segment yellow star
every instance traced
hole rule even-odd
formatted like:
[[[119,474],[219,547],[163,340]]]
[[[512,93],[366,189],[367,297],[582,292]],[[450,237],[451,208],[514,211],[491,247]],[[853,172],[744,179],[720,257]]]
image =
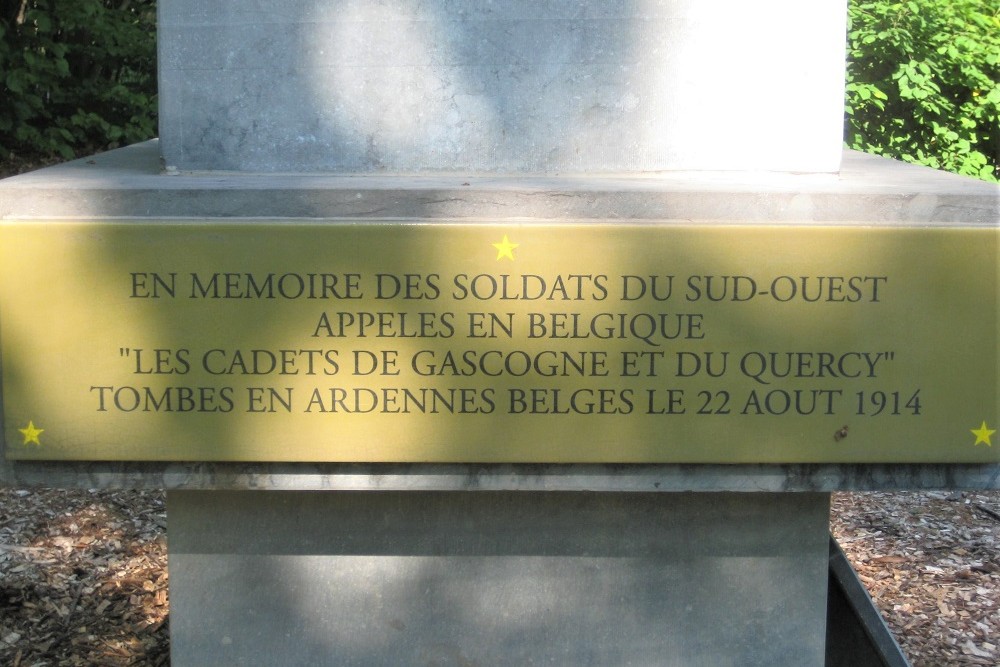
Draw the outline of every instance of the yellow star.
[[[990,437],[996,432],[996,429],[988,429],[985,421],[983,421],[979,429],[969,429],[976,438],[974,445],[978,445],[982,443],[986,444],[988,446],[992,446]]]
[[[22,433],[24,437],[23,445],[27,445],[33,443],[40,446],[41,444],[39,439],[39,435],[44,432],[44,429],[38,429],[34,426],[33,421],[29,421],[28,427],[18,430]]]
[[[512,261],[514,260],[513,250],[519,246],[519,244],[511,243],[505,234],[501,242],[492,244],[498,251],[496,260],[500,260],[506,257]]]

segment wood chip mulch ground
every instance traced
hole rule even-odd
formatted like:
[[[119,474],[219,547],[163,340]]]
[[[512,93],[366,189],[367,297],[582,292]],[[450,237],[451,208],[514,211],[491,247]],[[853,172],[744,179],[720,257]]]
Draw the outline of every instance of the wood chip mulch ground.
[[[866,587],[913,667],[978,666],[1000,667],[1000,491],[953,493],[896,493],[834,494],[831,529]]]
[[[80,666],[157,666],[169,664],[165,495],[159,492],[116,491],[0,490],[0,665],[14,667]],[[831,528],[914,667],[1000,666],[1000,491],[957,493],[834,493]]]
[[[162,493],[126,491],[0,490],[0,665],[7,667],[169,665],[165,498]]]

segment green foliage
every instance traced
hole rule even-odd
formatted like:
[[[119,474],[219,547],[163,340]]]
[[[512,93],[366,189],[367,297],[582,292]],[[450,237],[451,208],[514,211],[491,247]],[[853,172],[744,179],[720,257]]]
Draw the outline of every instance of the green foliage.
[[[0,0],[0,160],[12,154],[70,157],[150,138],[156,133],[155,0]]]
[[[905,2],[850,0],[849,13],[846,138],[849,147],[993,181],[1000,175],[1000,2],[996,0],[909,0]]]

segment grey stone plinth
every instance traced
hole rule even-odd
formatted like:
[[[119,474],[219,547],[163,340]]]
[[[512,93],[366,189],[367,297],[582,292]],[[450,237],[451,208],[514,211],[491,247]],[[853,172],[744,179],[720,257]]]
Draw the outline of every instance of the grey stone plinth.
[[[1000,489],[1000,465],[912,464],[664,465],[509,465],[437,464],[431,465],[341,464],[70,462],[55,463],[0,460],[0,487],[124,488],[190,490],[361,491],[559,491],[647,493],[668,492],[826,492],[841,490],[965,489]]]
[[[699,0],[533,1],[487,2],[480,0],[262,0],[249,4],[242,0],[163,0],[158,9],[160,128],[167,165],[182,170],[378,172],[612,173],[686,169],[761,169],[809,172],[836,172],[842,138],[845,6],[840,0],[705,3]]]
[[[671,221],[701,222],[920,226],[957,224],[996,226],[1000,220],[1000,189],[996,185],[852,152],[845,153],[840,175],[736,173],[671,173],[655,177],[517,178],[493,177],[419,177],[219,174],[210,176],[163,175],[158,143],[154,141],[0,181],[0,219],[116,220],[212,219],[251,220],[265,216],[284,219],[381,220],[461,219],[491,223],[504,219],[611,223],[621,220],[667,225]],[[1000,465],[687,465],[659,466],[541,465],[448,465],[418,466],[368,465],[56,462],[6,461],[0,441],[0,485],[39,486],[194,489],[371,490],[527,490],[656,492],[661,491],[817,491],[883,489],[1000,488]]]
[[[640,665],[822,666],[825,652],[828,496],[824,494],[356,493],[221,493],[177,492],[168,494],[170,533],[171,654],[174,667],[241,665]]]
[[[676,172],[647,176],[512,177],[494,176],[355,176],[288,174],[165,175],[159,156],[162,142],[152,141],[0,181],[0,219],[57,219],[81,220],[190,218],[378,220],[470,220],[494,223],[500,220],[590,222],[714,222],[760,224],[811,224],[914,226],[961,224],[997,225],[1000,220],[1000,187],[982,181],[846,150],[839,174],[783,174],[756,172]]]

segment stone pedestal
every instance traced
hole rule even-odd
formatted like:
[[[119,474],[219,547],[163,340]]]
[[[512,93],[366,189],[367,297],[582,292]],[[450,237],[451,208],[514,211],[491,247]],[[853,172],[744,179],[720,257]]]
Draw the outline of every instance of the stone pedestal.
[[[21,486],[169,488],[172,653],[174,665],[450,664],[823,665],[827,594],[827,493],[836,489],[998,488],[1000,471],[995,464],[483,465],[473,463],[422,465],[8,460],[0,455],[0,484]],[[165,219],[250,221],[264,217],[320,221],[457,220],[496,225],[498,218],[611,224],[620,219],[654,226],[678,220],[698,222],[940,227],[995,227],[1000,211],[996,186],[857,153],[844,153],[840,174],[682,173],[648,176],[568,177],[423,176],[411,177],[281,174],[163,175],[156,141],[2,181],[0,188],[1,220],[140,220],[152,225]]]
[[[823,666],[825,652],[829,494],[816,493],[766,494],[451,492],[170,492],[169,496],[172,659],[174,667],[289,664],[312,665],[656,665]]]
[[[708,3],[692,0],[482,2],[477,0],[160,0],[158,23],[161,140],[0,183],[0,221],[254,222],[264,218],[313,224],[401,223],[638,224],[996,226],[997,190],[987,184],[842,151],[845,8],[842,0]],[[0,483],[84,486],[166,486],[169,510],[172,661],[175,667],[241,665],[668,665],[820,667],[825,662],[829,490],[848,487],[997,486],[996,465],[763,465],[753,456],[725,465],[574,465],[615,458],[531,458],[565,465],[477,465],[475,454],[452,465],[296,464],[211,462],[200,462],[43,462],[0,459]],[[457,429],[437,439],[468,437]]]

